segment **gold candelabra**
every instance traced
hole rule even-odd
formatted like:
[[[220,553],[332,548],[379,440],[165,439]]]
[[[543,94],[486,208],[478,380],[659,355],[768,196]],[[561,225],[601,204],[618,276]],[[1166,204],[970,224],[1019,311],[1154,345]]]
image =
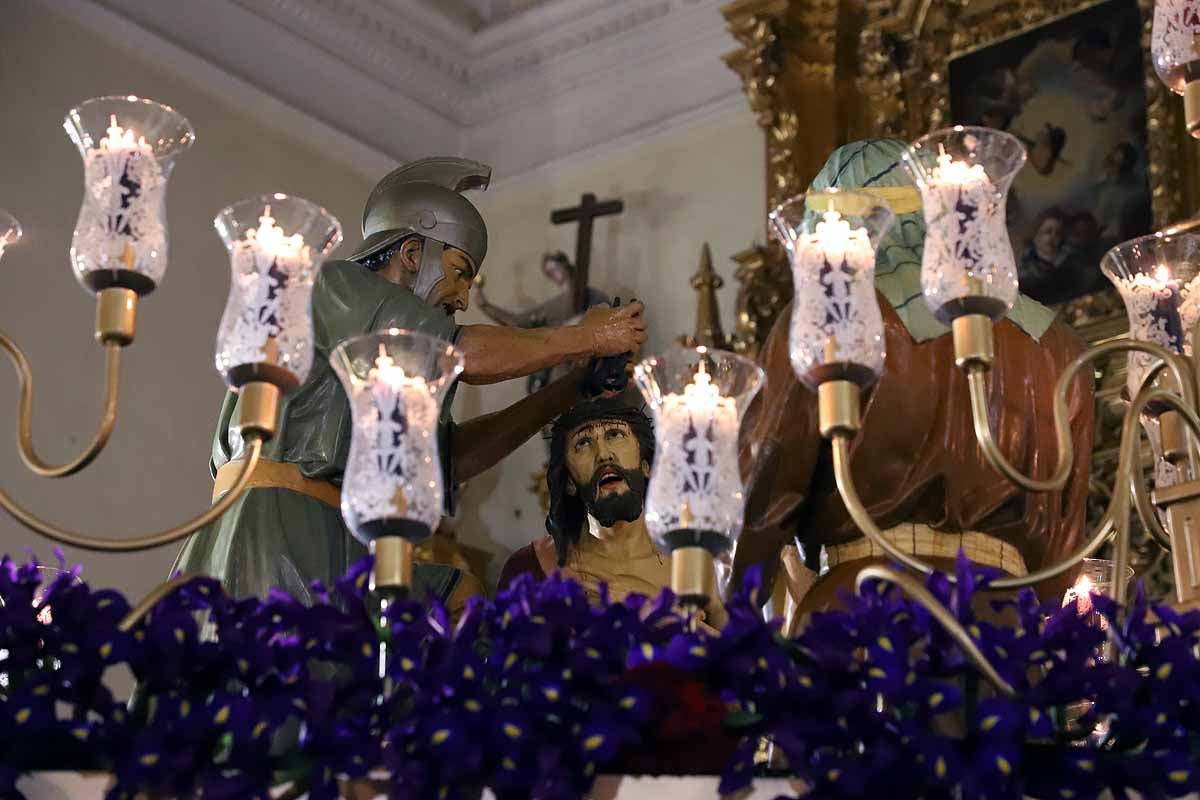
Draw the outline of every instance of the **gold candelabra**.
[[[1005,457],[993,434],[988,403],[989,375],[994,358],[994,325],[1017,299],[1016,271],[1003,213],[1008,187],[1025,160],[1024,147],[1004,132],[960,126],[924,136],[905,151],[904,165],[919,190],[926,226],[921,279],[924,296],[934,314],[951,327],[956,365],[966,376],[975,440],[988,465],[1026,493],[1056,492],[1067,486],[1074,461],[1067,396],[1078,376],[1095,362],[1123,353],[1131,357],[1130,403],[1123,419],[1116,480],[1108,507],[1088,541],[1067,557],[1022,576],[997,578],[986,586],[990,592],[1033,586],[1068,572],[1113,539],[1114,575],[1125,576],[1129,564],[1131,515],[1135,512],[1153,540],[1172,552],[1178,607],[1200,606],[1200,388],[1197,364],[1184,353],[1200,323],[1200,306],[1194,313],[1187,298],[1193,287],[1200,291],[1200,277],[1191,266],[1200,252],[1200,237],[1166,232],[1120,244],[1105,256],[1104,270],[1125,297],[1131,320],[1131,336],[1091,348],[1074,359],[1059,376],[1052,396],[1057,457],[1049,477],[1026,476]],[[906,570],[923,577],[942,571],[916,554],[903,551],[879,529],[857,491],[850,467],[850,447],[861,426],[861,394],[883,369],[882,329],[874,294],[874,252],[893,218],[884,199],[868,190],[830,190],[799,196],[771,212],[773,229],[788,251],[795,274],[789,352],[798,378],[818,394],[818,430],[830,441],[835,485],[852,521],[867,539]],[[1001,679],[960,624],[914,576],[881,566],[861,570],[856,583],[885,578],[928,608],[997,690],[1010,696],[1016,689]],[[1156,421],[1161,458],[1179,474],[1179,483],[1148,490],[1140,449],[1143,420]],[[1127,600],[1127,581],[1113,580],[1113,598],[1121,605]],[[956,576],[942,573],[952,585]]]
[[[39,456],[33,440],[34,384],[32,369],[24,352],[10,337],[0,332],[0,346],[11,360],[19,379],[18,450],[25,465],[39,477],[60,478],[78,473],[92,463],[109,441],[117,420],[121,354],[135,339],[138,301],[156,288],[168,264],[164,193],[176,157],[195,143],[194,133],[187,119],[170,107],[131,95],[90,99],[69,111],[63,125],[83,159],[85,191],[71,246],[71,262],[80,284],[96,296],[95,340],[104,348],[106,363],[103,413],[92,440],[77,456],[61,464],[50,464]],[[168,529],[131,537],[105,538],[72,531],[41,519],[0,488],[0,507],[27,528],[57,543],[100,552],[135,552],[172,544],[215,522],[241,498],[259,464],[265,444],[275,435],[281,396],[303,382],[312,359],[309,296],[316,269],[341,238],[339,222],[322,209],[302,199],[278,194],[243,200],[219,212],[214,223],[230,252],[233,280],[217,344],[217,364],[231,390],[240,393],[239,420],[235,430],[245,445],[231,488],[204,513]],[[126,630],[137,624],[156,602],[190,577],[181,574],[160,585],[131,611],[121,625]],[[10,215],[0,211],[0,253],[20,239],[20,227]]]

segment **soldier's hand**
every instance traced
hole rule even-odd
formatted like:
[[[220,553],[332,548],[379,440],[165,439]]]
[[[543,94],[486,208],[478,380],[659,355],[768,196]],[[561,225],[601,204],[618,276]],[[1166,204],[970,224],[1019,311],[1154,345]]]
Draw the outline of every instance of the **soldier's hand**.
[[[602,357],[640,351],[640,347],[647,339],[647,324],[643,314],[644,306],[639,302],[635,301],[614,309],[606,305],[594,306],[586,312],[580,324],[590,335],[592,343],[592,356]]]

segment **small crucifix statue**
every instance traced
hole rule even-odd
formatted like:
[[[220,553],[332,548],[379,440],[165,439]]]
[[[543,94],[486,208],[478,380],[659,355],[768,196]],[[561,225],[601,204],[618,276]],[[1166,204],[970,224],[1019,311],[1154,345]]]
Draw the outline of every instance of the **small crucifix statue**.
[[[530,328],[571,324],[591,306],[612,302],[612,298],[588,285],[593,224],[596,217],[618,214],[623,211],[623,202],[619,200],[598,201],[593,193],[584,193],[577,207],[553,210],[549,220],[556,225],[578,221],[575,261],[573,265],[565,252],[546,253],[542,259],[542,270],[546,277],[561,290],[559,294],[534,308],[523,311],[512,311],[491,303],[485,294],[483,280],[477,279],[480,307],[485,314],[498,323],[515,327]],[[531,394],[553,378],[550,370],[530,376],[527,386]]]
[[[560,294],[534,308],[520,312],[507,310],[490,302],[484,293],[482,280],[478,281],[481,310],[498,323],[516,327],[529,328],[569,324],[591,306],[611,302],[611,297],[588,286],[593,221],[596,217],[617,214],[623,210],[623,203],[620,199],[597,202],[595,194],[585,193],[577,207],[551,211],[551,224],[579,222],[574,265],[564,252],[545,253],[542,259],[542,270],[546,277],[561,290]]]
[[[580,203],[577,207],[551,211],[551,223],[557,225],[575,221],[580,224],[577,231],[576,254],[574,268],[574,312],[578,313],[586,309],[593,223],[596,217],[619,214],[623,211],[623,202],[619,200],[609,200],[597,202],[596,196],[589,192],[582,195]]]

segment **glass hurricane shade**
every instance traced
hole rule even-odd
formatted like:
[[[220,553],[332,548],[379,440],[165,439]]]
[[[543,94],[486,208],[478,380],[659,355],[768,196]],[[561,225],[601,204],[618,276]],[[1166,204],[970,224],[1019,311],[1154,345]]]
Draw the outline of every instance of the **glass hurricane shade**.
[[[22,229],[17,219],[7,211],[0,209],[0,258],[2,258],[7,247],[16,243],[22,237]]]
[[[901,161],[921,192],[926,226],[921,274],[921,283],[926,303],[938,319],[947,324],[960,314],[982,313],[995,321],[1003,317],[1013,305],[1018,293],[1018,275],[1006,224],[1006,199],[1012,180],[1026,161],[1026,149],[1014,135],[982,127],[957,126],[927,134],[908,147]]]
[[[350,449],[342,486],[341,509],[347,528],[366,544],[381,536],[399,536],[417,542],[434,530],[443,513],[444,484],[438,437],[438,423],[448,390],[464,367],[462,353],[442,339],[414,332],[392,329],[345,340],[333,352],[329,359],[349,398],[353,428]]]
[[[67,113],[63,126],[82,156],[84,171],[84,195],[71,246],[71,262],[78,281],[92,293],[111,287],[124,287],[146,295],[159,284],[167,267],[167,236],[165,205],[167,183],[176,156],[191,146],[196,137],[188,120],[172,108],[153,101],[133,96],[113,96],[89,99]]]
[[[873,383],[882,371],[885,355],[882,319],[874,287],[875,254],[878,243],[893,221],[893,215],[885,202],[866,193],[831,190],[801,195],[779,206],[768,216],[775,235],[785,246],[792,266],[794,293],[789,332],[789,352],[791,363],[799,379],[812,390],[826,380],[846,379],[865,387]]]
[[[1200,0],[1155,0],[1151,38],[1151,55],[1157,75],[1167,87],[1177,94],[1183,94],[1187,84],[1200,79],[1200,50],[1196,38],[1200,33]]]
[[[763,371],[749,359],[728,352],[676,346],[657,356],[644,359],[634,368],[634,378],[654,417],[656,448],[645,506],[645,521],[653,541],[661,550],[670,551],[677,547],[698,545],[717,553],[730,548],[741,532],[745,501],[738,460],[738,433],[745,412],[763,382]]]
[[[1171,236],[1152,234],[1121,243],[1107,252],[1101,260],[1101,270],[1121,294],[1128,316],[1130,337],[1135,340],[1159,345],[1178,354],[1191,355],[1193,328],[1200,319],[1200,234],[1183,234]],[[1127,388],[1130,398],[1137,394],[1156,359],[1147,354],[1133,353],[1128,355]]]
[[[1112,560],[1097,558],[1084,558],[1081,563],[1079,573],[1073,586],[1065,592],[1061,606],[1066,606],[1073,602],[1077,602],[1077,614],[1088,617],[1092,625],[1107,630],[1107,620],[1095,609],[1094,596],[1112,597],[1114,589],[1115,564]],[[1125,582],[1129,583],[1135,575],[1133,568],[1127,566],[1125,570]]]
[[[326,256],[342,241],[340,222],[327,211],[306,199],[278,194],[245,199],[220,211],[213,223],[229,253],[232,276],[229,295],[218,333],[215,365],[231,389],[252,381],[267,381],[288,392],[304,381],[311,369],[313,354],[311,295],[315,277]]]

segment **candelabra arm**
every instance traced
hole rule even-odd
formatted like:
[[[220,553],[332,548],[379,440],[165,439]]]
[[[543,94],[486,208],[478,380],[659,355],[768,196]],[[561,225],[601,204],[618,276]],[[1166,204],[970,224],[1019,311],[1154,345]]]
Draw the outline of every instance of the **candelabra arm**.
[[[133,629],[152,609],[162,599],[197,576],[184,573],[175,576],[160,584],[148,594],[122,618],[118,626],[119,630],[126,633]]]
[[[951,636],[987,681],[993,685],[999,692],[1008,697],[1015,697],[1017,693],[1013,686],[1001,677],[979,649],[971,637],[950,611],[918,580],[910,575],[903,574],[883,566],[868,566],[859,571],[856,578],[856,590],[860,591],[867,580],[878,579],[893,583],[929,612],[934,618]]]
[[[1125,575],[1129,560],[1130,539],[1129,530],[1129,495],[1137,498],[1144,490],[1140,468],[1140,458],[1137,451],[1140,433],[1139,418],[1151,404],[1162,405],[1176,411],[1189,430],[1190,435],[1200,438],[1200,419],[1188,399],[1173,392],[1146,385],[1131,402],[1123,423],[1117,478],[1118,486],[1109,509],[1117,525],[1117,536],[1114,551],[1114,585],[1113,598],[1120,604],[1124,604],[1127,594],[1127,582],[1121,576]],[[1124,479],[1130,481],[1130,494],[1119,491],[1120,482]]]
[[[1047,492],[1061,489],[1069,478],[1074,458],[1069,418],[1067,395],[1080,370],[1092,362],[1116,353],[1133,351],[1145,353],[1163,361],[1172,372],[1182,390],[1185,402],[1195,407],[1195,386],[1190,365],[1185,359],[1157,345],[1125,339],[1105,343],[1086,351],[1071,362],[1059,378],[1054,393],[1054,420],[1058,463],[1049,479],[1036,479],[1024,475],[1006,459],[993,437],[990,425],[986,380],[987,365],[976,360],[965,364],[975,435],[986,459],[994,468],[1019,487],[1031,492]]]
[[[33,375],[28,359],[14,341],[5,334],[0,333],[0,345],[8,354],[19,377],[20,391],[18,418],[18,442],[21,458],[30,470],[43,477],[58,478],[75,474],[90,464],[107,444],[117,420],[121,343],[114,340],[104,341],[106,356],[106,382],[104,408],[99,427],[87,448],[74,459],[61,465],[52,465],[41,459],[35,451],[32,432],[33,400]]]
[[[249,482],[259,459],[264,441],[263,435],[256,431],[250,431],[243,434],[247,445],[247,453],[241,464],[237,479],[229,491],[205,512],[187,523],[163,531],[127,539],[107,539],[93,537],[69,531],[41,520],[20,506],[4,491],[0,489],[0,506],[19,522],[34,531],[58,543],[99,552],[131,552],[156,548],[182,539],[221,517],[239,498]]]
[[[1133,463],[1129,476],[1134,505],[1143,526],[1157,544],[1165,550],[1171,550],[1170,535],[1163,526],[1158,516],[1145,483],[1142,478],[1144,474],[1144,463],[1141,457],[1141,446],[1135,446],[1132,453]]]

